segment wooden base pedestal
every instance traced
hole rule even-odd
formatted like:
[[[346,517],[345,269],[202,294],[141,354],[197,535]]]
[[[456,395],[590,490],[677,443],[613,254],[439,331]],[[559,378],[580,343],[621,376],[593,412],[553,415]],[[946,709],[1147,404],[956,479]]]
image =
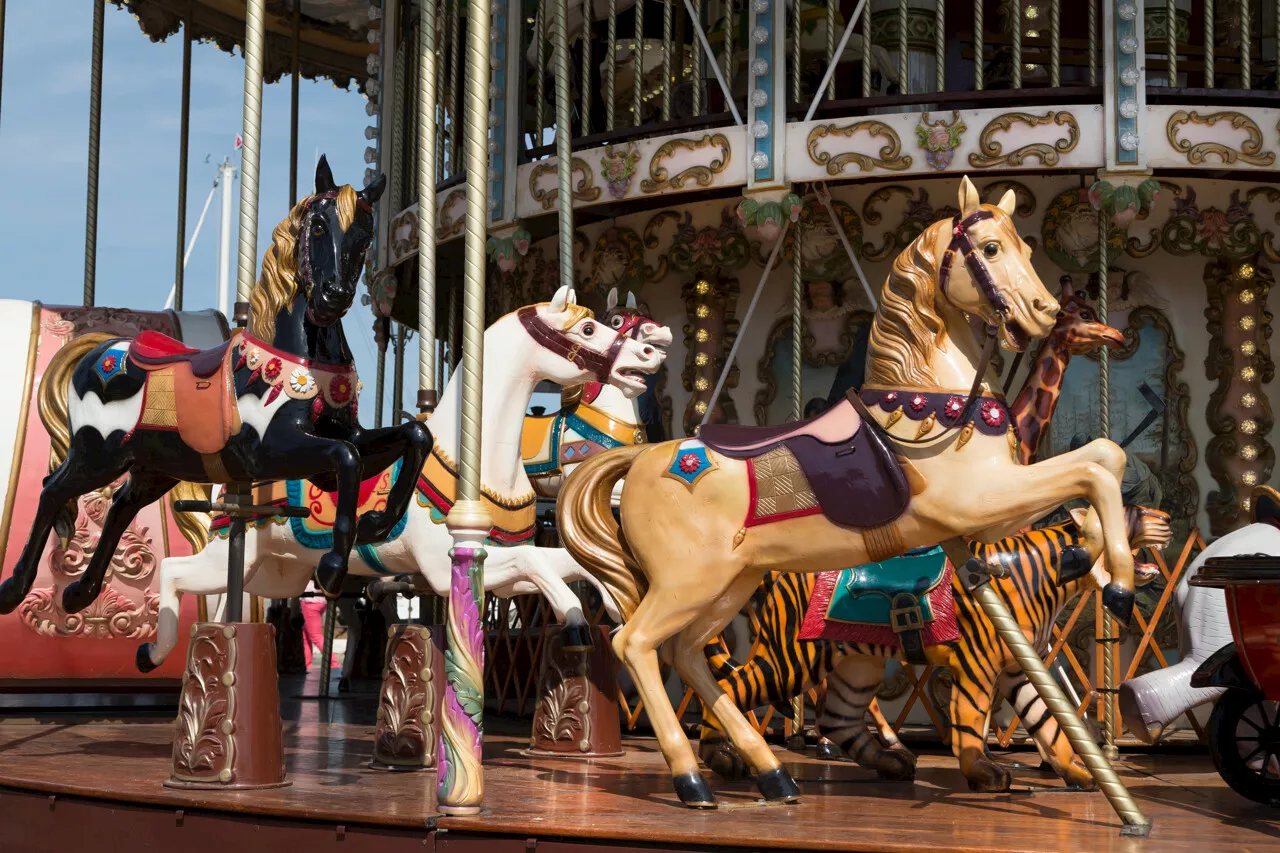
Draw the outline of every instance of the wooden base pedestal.
[[[439,736],[439,722],[443,700],[445,678],[444,649],[445,626],[426,626],[401,623],[388,627],[388,639],[375,729],[372,768],[403,771],[429,770],[435,767]]]
[[[529,754],[543,757],[590,758],[622,755],[619,712],[617,702],[617,661],[613,653],[607,627],[596,627],[593,648],[583,651],[566,651],[561,644],[561,625],[548,626],[538,683],[538,702],[535,708]]]
[[[186,667],[183,677],[169,779],[163,783],[166,787],[236,790],[287,786],[282,739],[274,626],[264,623],[198,623],[192,626]]]

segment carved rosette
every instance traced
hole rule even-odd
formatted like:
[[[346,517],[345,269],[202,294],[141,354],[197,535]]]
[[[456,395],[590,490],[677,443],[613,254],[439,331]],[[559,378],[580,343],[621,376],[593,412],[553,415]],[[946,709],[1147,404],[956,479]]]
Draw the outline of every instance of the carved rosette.
[[[539,673],[538,700],[534,713],[530,750],[532,754],[568,757],[597,757],[622,754],[618,708],[614,698],[616,691],[616,660],[613,656],[606,629],[596,628],[593,648],[581,651],[566,651],[563,646],[561,625],[548,628],[549,634]]]
[[[248,789],[286,786],[277,683],[274,627],[266,623],[246,624],[199,623],[192,626],[175,727],[170,778],[163,783],[168,787],[207,789]]]
[[[412,770],[427,769],[435,767],[439,728],[440,693],[437,688],[438,674],[443,672],[443,659],[431,628],[420,625],[399,624],[388,628],[388,642],[374,736],[372,767],[379,769]]]
[[[685,410],[683,426],[686,435],[692,435],[711,405],[711,398],[727,353],[737,335],[739,323],[734,317],[739,289],[736,279],[718,279],[708,276],[700,276],[683,287],[682,294],[687,308],[689,321],[684,327],[687,358],[682,377],[684,388],[691,396]],[[739,368],[735,365],[730,370],[711,421],[719,423],[737,423],[737,414],[729,390],[737,386],[739,379]]]
[[[1206,460],[1219,488],[1208,495],[1207,504],[1212,536],[1221,536],[1251,521],[1251,491],[1255,485],[1268,482],[1275,464],[1274,448],[1266,441],[1272,427],[1272,413],[1263,387],[1274,378],[1275,368],[1269,349],[1272,315],[1266,304],[1273,280],[1270,270],[1253,262],[1234,263],[1220,261],[1206,265],[1205,277],[1208,305],[1205,312],[1211,339],[1205,362],[1207,377],[1218,382],[1208,404],[1207,421],[1214,435],[1206,449]]]

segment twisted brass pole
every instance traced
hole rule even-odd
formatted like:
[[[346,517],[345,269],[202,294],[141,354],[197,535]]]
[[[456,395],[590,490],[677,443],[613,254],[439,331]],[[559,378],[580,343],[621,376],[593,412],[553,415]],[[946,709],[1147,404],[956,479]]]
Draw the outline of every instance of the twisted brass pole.
[[[460,43],[461,34],[460,29],[461,5],[465,0],[453,0],[451,8],[449,24],[450,31],[449,46],[450,85],[447,93],[446,110],[451,122],[449,138],[449,168],[448,173],[451,178],[460,172],[458,160],[459,142],[461,136],[463,123],[458,113],[458,104],[461,79],[461,59],[462,47]]]
[[[257,234],[260,151],[260,132],[263,74],[265,0],[246,0],[246,30],[244,47],[245,63],[239,226],[239,251],[237,277],[237,305],[234,313],[237,325],[246,325],[248,320],[248,304],[257,269]]]
[[[981,91],[984,87],[984,0],[974,0],[974,35],[973,39],[974,59],[974,68],[975,90]]]
[[[791,60],[792,64],[791,95],[792,101],[799,104],[801,95],[801,45],[800,41],[801,25],[801,5],[798,1],[792,4],[792,23],[793,35]],[[732,52],[734,45],[726,44],[725,48],[727,52]]]
[[[909,94],[909,56],[907,34],[908,36],[908,0],[899,0],[898,9],[898,22],[899,26],[898,41],[898,51],[899,89],[902,94]]]
[[[663,58],[662,62],[663,76],[661,91],[661,113],[663,121],[669,121],[671,116],[672,80],[673,22],[673,0],[663,0]]]
[[[836,41],[836,20],[837,0],[828,0],[826,11],[826,57],[828,65],[834,60]],[[834,75],[828,82],[826,97],[830,100],[834,100],[836,96],[836,87]],[[801,34],[801,26],[796,26],[792,37],[798,44]]]
[[[1214,67],[1215,57],[1215,0],[1204,0],[1203,22],[1204,78],[1204,88],[1213,88],[1215,75]]]
[[[1169,80],[1167,86],[1176,88],[1178,81],[1177,33],[1175,24],[1177,19],[1176,8],[1176,0],[1167,0],[1166,11],[1168,23],[1167,32],[1167,55]]]
[[[1115,714],[1115,677],[1112,652],[1113,638],[1113,622],[1111,614],[1104,608],[1101,628],[1103,691],[1103,700],[1105,749],[1108,758],[1114,758],[1119,754],[1115,744],[1116,737]],[[1098,311],[1099,323],[1108,323],[1108,250],[1109,218],[1106,210],[1100,210],[1098,221],[1098,243],[1099,253],[1098,270],[1099,282]],[[1099,352],[1099,435],[1104,438],[1110,438],[1109,384],[1110,379],[1108,347],[1102,347]]]
[[[1240,47],[1241,89],[1248,89],[1252,88],[1251,79],[1251,55],[1252,49],[1251,0],[1244,0],[1239,7],[1241,35]],[[1174,23],[1171,19],[1170,26]]]
[[[594,0],[583,0],[583,22],[581,55],[582,59],[580,105],[580,119],[581,135],[586,136],[590,134],[591,97],[593,68],[591,43],[592,31],[594,20]]]
[[[644,0],[634,0],[633,8],[635,39],[632,102],[633,100],[633,126],[639,127],[641,123],[643,95],[645,41],[644,40]]]
[[[1012,88],[1019,90],[1022,86],[1022,57],[1023,51],[1022,38],[1023,32],[1021,3],[1015,2],[1010,4],[1012,51]]]
[[[184,302],[185,266],[186,218],[190,116],[190,99],[192,40],[192,20],[193,2],[187,2],[187,18],[183,23],[183,47],[178,179],[177,230],[174,290],[174,311],[182,311]]]
[[[573,287],[573,199],[571,186],[572,162],[569,83],[570,65],[568,52],[567,7],[568,0],[551,0],[554,4],[552,23],[552,42],[555,65],[555,143],[557,163],[557,198],[559,265],[559,278],[561,286]]]
[[[862,63],[862,97],[870,97],[872,76],[871,69],[872,64],[871,55],[872,48],[871,43],[871,3],[866,1],[863,5],[862,18],[860,24],[863,48]]]
[[[289,185],[290,210],[298,202],[297,184],[298,162],[299,91],[300,87],[300,20],[301,0],[293,0],[291,60],[290,162]]]
[[[1060,33],[1061,25],[1060,21],[1061,13],[1059,0],[1051,0],[1050,5],[1050,87],[1057,88],[1060,84],[1060,62],[1061,44]]]
[[[1122,835],[1145,837],[1150,833],[1151,822],[1143,813],[1093,739],[1091,734],[1072,706],[1009,610],[1004,600],[991,583],[989,575],[974,569],[967,549],[961,540],[953,539],[943,543],[943,547],[957,572],[961,585],[977,602],[1068,740],[1072,748],[1085,764],[1101,791],[1123,822]]]
[[[792,411],[792,420],[800,420],[803,415],[803,385],[802,364],[803,350],[802,346],[803,334],[803,288],[801,254],[801,232],[797,227],[793,244],[792,269],[792,320],[791,324],[792,340],[791,351],[792,361],[791,376],[793,388]],[[793,730],[796,737],[803,739],[805,730],[804,693],[802,692],[792,699]],[[799,29],[795,35],[799,41]]]
[[[419,131],[417,137],[418,258],[418,388],[417,405],[421,411],[431,412],[437,403],[437,389],[435,385],[436,325],[436,215],[435,200],[436,148],[437,142],[435,112],[437,77],[436,67],[435,20],[436,0],[419,0],[419,47],[420,51],[417,117]]]
[[[945,65],[946,45],[945,12],[946,0],[936,0],[935,11],[935,79],[936,91],[941,92],[945,91]]]
[[[98,208],[100,134],[101,101],[105,0],[94,0],[94,13],[91,63],[88,168],[87,186],[84,274],[83,305],[91,306],[95,305],[96,273],[96,255]]]
[[[1098,57],[1098,0],[1087,0],[1088,11],[1087,16],[1088,40],[1087,38],[1089,84],[1092,86],[1097,85]]]

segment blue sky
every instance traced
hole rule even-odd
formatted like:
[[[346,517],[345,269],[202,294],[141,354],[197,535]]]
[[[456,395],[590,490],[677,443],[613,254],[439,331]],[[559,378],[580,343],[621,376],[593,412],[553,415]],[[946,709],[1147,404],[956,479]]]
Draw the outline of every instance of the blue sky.
[[[92,4],[80,0],[8,0],[5,29],[3,95],[0,105],[0,183],[9,202],[0,207],[0,296],[40,300],[54,305],[82,302]],[[106,306],[159,310],[172,286],[175,253],[182,49],[181,33],[158,45],[145,37],[131,15],[108,4],[105,19],[97,263],[97,304]],[[230,153],[242,119],[243,59],[198,43],[193,48],[187,228],[189,237],[216,175],[216,163]],[[363,183],[366,116],[363,96],[304,78],[300,87],[299,192],[312,189],[315,151],[326,154],[337,181],[360,187]],[[270,246],[270,230],[287,213],[288,196],[290,88],[288,79],[264,88],[258,252]],[[215,302],[219,232],[219,200],[216,196],[187,267],[185,308],[208,308]],[[375,356],[369,308],[356,304],[344,324],[365,385],[360,420],[373,424]],[[238,221],[239,181],[233,194],[233,232]],[[233,241],[231,287],[234,293],[236,248]],[[406,375],[416,377],[415,359]]]

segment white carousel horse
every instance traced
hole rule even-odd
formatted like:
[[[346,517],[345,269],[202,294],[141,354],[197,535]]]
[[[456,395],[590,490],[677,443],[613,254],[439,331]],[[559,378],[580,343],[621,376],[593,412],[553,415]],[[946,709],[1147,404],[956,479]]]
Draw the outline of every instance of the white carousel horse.
[[[612,448],[645,443],[646,437],[639,413],[638,398],[628,398],[618,387],[589,382],[564,391],[561,410],[553,414],[526,416],[522,436],[522,454],[525,470],[538,497],[554,499],[566,477],[590,455]],[[617,306],[617,291],[615,287],[608,295],[605,319],[614,329],[637,336],[644,342],[665,347],[671,343],[666,329],[639,312],[634,294],[629,294],[624,309]],[[612,499],[616,507],[624,485],[619,482]]]
[[[485,333],[481,465],[482,498],[494,521],[484,573],[486,590],[502,597],[539,592],[547,598],[558,620],[566,624],[566,639],[590,643],[580,601],[566,583],[593,579],[563,549],[533,547],[535,496],[520,461],[520,431],[533,389],[544,379],[568,386],[594,379],[622,388],[624,394],[638,395],[646,389],[641,375],[657,372],[666,357],[665,350],[610,328],[577,302],[572,290],[563,286],[548,303],[525,307],[496,321]],[[456,468],[461,426],[461,385],[454,374],[429,422],[435,445],[417,481],[416,500],[386,541],[358,546],[352,553],[351,572],[364,577],[420,573],[434,593],[449,596],[451,538],[442,520],[456,498]],[[331,537],[331,496],[306,481],[283,483],[289,504],[312,506],[309,519],[274,518],[250,524],[245,534],[245,591],[266,598],[298,597],[311,578],[318,551]],[[137,665],[145,672],[162,662],[175,645],[180,593],[211,595],[225,591],[228,540],[216,530],[200,555],[162,560],[160,569],[158,641],[138,647]],[[401,472],[394,467],[364,482],[361,491],[361,512],[376,508]],[[607,593],[601,590],[606,608],[614,615],[617,608]],[[653,339],[671,342],[670,330],[662,329]]]

